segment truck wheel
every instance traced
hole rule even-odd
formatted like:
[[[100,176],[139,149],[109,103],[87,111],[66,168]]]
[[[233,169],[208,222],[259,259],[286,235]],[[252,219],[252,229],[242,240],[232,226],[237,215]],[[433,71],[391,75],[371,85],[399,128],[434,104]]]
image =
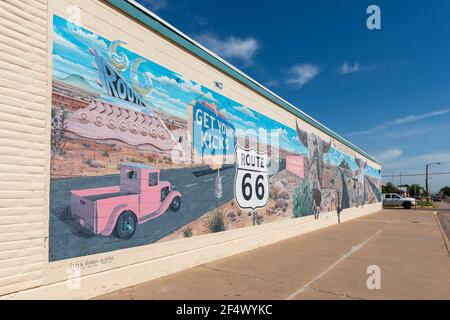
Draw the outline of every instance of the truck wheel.
[[[170,206],[171,210],[177,212],[175,211],[179,211],[181,206],[181,198],[177,196],[178,197],[175,197],[172,201],[171,205]]]
[[[136,219],[134,215],[131,211],[127,211],[123,213],[122,213],[116,222],[115,233],[117,237],[123,240],[127,240],[131,239],[134,235],[136,230],[137,223]]]
[[[407,202],[403,203],[404,210],[405,209],[407,209],[408,210],[412,208],[412,204],[410,202]]]

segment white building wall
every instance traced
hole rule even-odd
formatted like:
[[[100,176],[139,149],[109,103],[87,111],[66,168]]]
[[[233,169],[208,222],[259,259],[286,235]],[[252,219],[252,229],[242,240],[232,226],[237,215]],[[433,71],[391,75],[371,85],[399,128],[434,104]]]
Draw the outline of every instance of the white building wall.
[[[179,240],[53,263],[48,263],[48,245],[50,140],[52,17],[54,13],[70,20],[74,6],[79,9],[81,26],[109,39],[124,39],[127,43],[127,48],[208,87],[213,87],[212,82],[220,79],[224,84],[223,95],[247,105],[285,125],[295,128],[295,118],[290,113],[171,42],[109,5],[105,1],[87,0],[1,0],[0,5],[0,129],[0,295],[4,298],[60,298],[85,299],[116,290],[221,258],[259,247],[337,223],[336,213],[332,212],[322,216],[321,220],[315,222],[313,217],[285,221],[211,235]],[[68,268],[83,259],[95,260],[113,256],[113,262],[82,271],[79,290],[70,286]],[[348,209],[342,217],[344,221],[380,210],[380,204],[373,204],[361,209]],[[312,128],[319,136],[326,137],[322,131]]]
[[[45,245],[46,233],[46,220],[48,173],[47,150],[49,146],[47,125],[49,93],[48,70],[48,13],[47,0],[1,0],[0,5],[0,177],[0,295],[40,286],[44,284],[44,271],[47,259],[47,251]]]

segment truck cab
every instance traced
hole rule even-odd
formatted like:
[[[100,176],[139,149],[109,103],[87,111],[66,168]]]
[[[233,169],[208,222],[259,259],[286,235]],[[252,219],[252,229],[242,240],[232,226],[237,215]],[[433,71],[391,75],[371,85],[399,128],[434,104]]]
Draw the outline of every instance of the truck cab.
[[[123,165],[121,168],[121,172],[120,185],[121,191],[140,195],[140,211],[147,212],[153,212],[158,209],[162,201],[164,201],[172,189],[170,182],[160,181],[160,171],[139,165]]]
[[[406,209],[410,209],[414,206],[416,205],[416,199],[412,198],[405,198],[400,196],[400,195],[393,193],[389,193],[387,194],[383,194],[383,206],[401,206]]]
[[[75,190],[71,190],[71,207],[72,217],[83,227],[96,234],[108,236],[114,232],[119,239],[130,239],[134,234],[138,225],[161,216],[170,208],[174,211],[179,211],[181,204],[181,195],[168,181],[160,181],[160,170],[139,164],[121,164],[120,182],[118,186],[102,188]]]

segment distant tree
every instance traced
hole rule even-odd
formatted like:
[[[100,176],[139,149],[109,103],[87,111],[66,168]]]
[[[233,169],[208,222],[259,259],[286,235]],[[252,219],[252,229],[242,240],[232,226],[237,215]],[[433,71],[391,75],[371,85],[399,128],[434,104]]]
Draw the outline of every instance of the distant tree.
[[[441,189],[441,193],[445,196],[450,196],[450,188],[449,186],[445,186],[445,187]]]
[[[382,186],[382,193],[386,194],[387,193],[398,193],[400,190],[396,187],[395,187],[393,183],[389,182],[384,186]]]
[[[414,184],[410,186],[409,192],[411,196],[416,196],[421,194],[421,189],[422,189],[420,185],[416,184]]]

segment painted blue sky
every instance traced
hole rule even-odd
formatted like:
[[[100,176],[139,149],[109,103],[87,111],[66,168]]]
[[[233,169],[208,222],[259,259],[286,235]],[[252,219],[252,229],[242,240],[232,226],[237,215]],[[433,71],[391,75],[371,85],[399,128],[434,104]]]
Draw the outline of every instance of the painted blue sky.
[[[89,48],[95,48],[107,61],[111,41],[73,24],[58,16],[54,16],[53,75],[56,79],[64,80],[74,75],[82,76],[88,83],[88,89],[101,93],[103,100],[110,103],[117,104],[146,113],[152,113],[155,107],[175,116],[185,119],[187,118],[187,106],[194,100],[198,98],[216,104],[234,126],[238,133],[253,134],[262,142],[271,144],[279,142],[283,149],[299,154],[307,154],[306,147],[300,143],[296,131],[281,124],[259,113],[199,84],[195,83],[172,71],[132,52],[123,47],[118,50],[118,54],[125,54],[130,63],[141,58],[146,61],[141,66],[139,70],[139,76],[143,82],[143,77],[149,77],[153,86],[153,92],[143,99],[150,108],[140,106],[123,101],[108,95],[105,89],[99,85],[99,77],[94,58],[89,52]],[[332,148],[328,154],[324,155],[325,161],[337,167],[344,159],[353,171],[358,169],[353,158],[342,153]],[[130,68],[120,74],[130,85],[132,82]],[[366,172],[368,175],[379,177],[379,171],[369,167]],[[274,138],[274,134],[279,136]]]
[[[416,173],[423,173],[425,164],[436,161],[442,162],[441,167],[433,167],[433,171],[450,171],[450,36],[450,0],[371,1],[344,1],[283,0],[274,2],[254,0],[241,1],[161,0],[138,0],[167,21],[234,64],[251,76],[383,162],[385,175]],[[382,30],[368,30],[366,8],[374,3],[381,8]],[[431,187],[434,191],[445,184],[450,185],[450,176],[434,176],[431,181]],[[402,179],[403,183],[423,183],[424,177]]]
[[[151,94],[143,98],[147,105],[158,108],[174,116],[187,120],[187,106],[197,98],[216,104],[221,111],[226,114],[236,130],[241,130],[245,132],[250,129],[254,132],[255,136],[260,132],[261,128],[267,129],[267,143],[273,143],[278,141],[271,138],[273,134],[278,134],[281,147],[286,150],[299,154],[303,154],[307,151],[304,146],[300,144],[296,131],[254,111],[250,107],[244,106],[190,80],[126,49],[126,45],[119,49],[118,53],[125,53],[130,63],[141,57],[146,61],[139,67],[139,73],[142,81],[145,76],[151,79],[154,88]],[[73,75],[82,76],[89,84],[89,88],[103,95],[103,100],[112,103],[117,103],[144,112],[152,112],[145,108],[118,100],[108,95],[105,89],[99,86],[98,81],[99,77],[94,65],[95,59],[89,52],[89,48],[95,48],[107,60],[111,41],[70,23],[62,18],[54,15],[53,76],[57,79],[65,79]],[[130,67],[121,74],[126,81],[131,84]]]

